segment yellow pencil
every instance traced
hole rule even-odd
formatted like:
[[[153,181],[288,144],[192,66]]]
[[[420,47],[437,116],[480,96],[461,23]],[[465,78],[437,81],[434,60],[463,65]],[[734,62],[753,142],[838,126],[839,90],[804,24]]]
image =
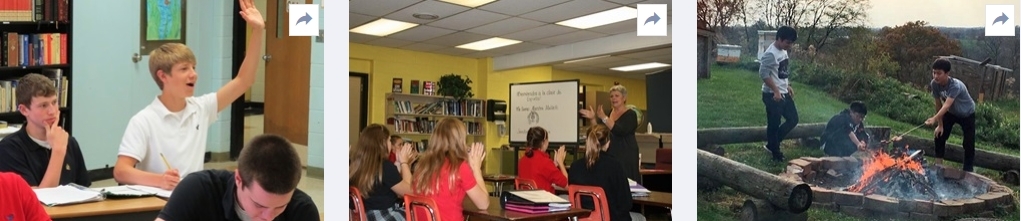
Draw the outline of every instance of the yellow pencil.
[[[164,163],[165,163],[168,170],[173,168],[171,166],[165,157],[161,152],[160,155]]]

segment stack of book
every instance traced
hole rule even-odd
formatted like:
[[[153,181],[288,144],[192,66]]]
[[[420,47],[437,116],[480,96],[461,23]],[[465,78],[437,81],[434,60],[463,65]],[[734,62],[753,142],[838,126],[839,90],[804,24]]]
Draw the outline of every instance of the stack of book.
[[[569,210],[571,205],[569,201],[543,190],[528,190],[526,191],[508,191],[504,193],[501,199],[506,210],[531,214],[556,212]]]
[[[628,179],[629,184],[631,192],[633,197],[645,197],[649,195],[650,191],[646,188],[635,181],[630,179]]]

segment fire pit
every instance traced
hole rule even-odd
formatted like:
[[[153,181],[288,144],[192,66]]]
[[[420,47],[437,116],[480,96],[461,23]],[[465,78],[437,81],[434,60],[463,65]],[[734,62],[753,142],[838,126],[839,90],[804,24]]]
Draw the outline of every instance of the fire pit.
[[[814,206],[830,209],[854,216],[874,218],[878,217],[900,219],[929,220],[937,220],[944,217],[966,214],[989,216],[998,208],[1004,209],[1012,208],[1014,202],[1011,190],[979,174],[967,172],[954,168],[946,168],[926,165],[919,151],[909,151],[905,149],[886,152],[876,151],[856,157],[826,157],[820,158],[804,157],[790,161],[786,171],[781,177],[809,184],[813,192]]]

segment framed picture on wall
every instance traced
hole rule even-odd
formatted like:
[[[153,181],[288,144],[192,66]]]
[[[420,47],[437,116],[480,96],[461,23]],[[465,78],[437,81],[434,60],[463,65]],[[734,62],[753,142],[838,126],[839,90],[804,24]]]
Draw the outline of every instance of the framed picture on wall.
[[[149,55],[152,50],[166,43],[185,43],[186,31],[186,13],[185,0],[141,0],[141,11],[140,22],[141,26],[140,41],[140,55]]]

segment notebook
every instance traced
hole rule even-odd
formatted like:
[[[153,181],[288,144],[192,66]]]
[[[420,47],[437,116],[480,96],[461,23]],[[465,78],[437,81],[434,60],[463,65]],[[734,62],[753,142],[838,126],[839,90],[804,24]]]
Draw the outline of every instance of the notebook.
[[[170,198],[172,191],[168,190],[166,190],[154,187],[137,185],[130,185],[127,187],[138,191],[147,192],[154,194],[159,197],[164,198]]]
[[[71,184],[48,188],[39,188],[33,190],[41,203],[47,206],[68,205],[81,203],[101,201],[105,199],[105,197],[101,192],[71,183]]]
[[[651,191],[650,191],[646,188],[635,181],[631,179],[628,179],[629,186],[633,197],[644,196],[648,196]]]
[[[534,205],[544,205],[552,207],[570,207],[570,202],[544,190],[527,190],[525,191],[508,191],[508,203],[516,202],[519,204],[526,203]]]

